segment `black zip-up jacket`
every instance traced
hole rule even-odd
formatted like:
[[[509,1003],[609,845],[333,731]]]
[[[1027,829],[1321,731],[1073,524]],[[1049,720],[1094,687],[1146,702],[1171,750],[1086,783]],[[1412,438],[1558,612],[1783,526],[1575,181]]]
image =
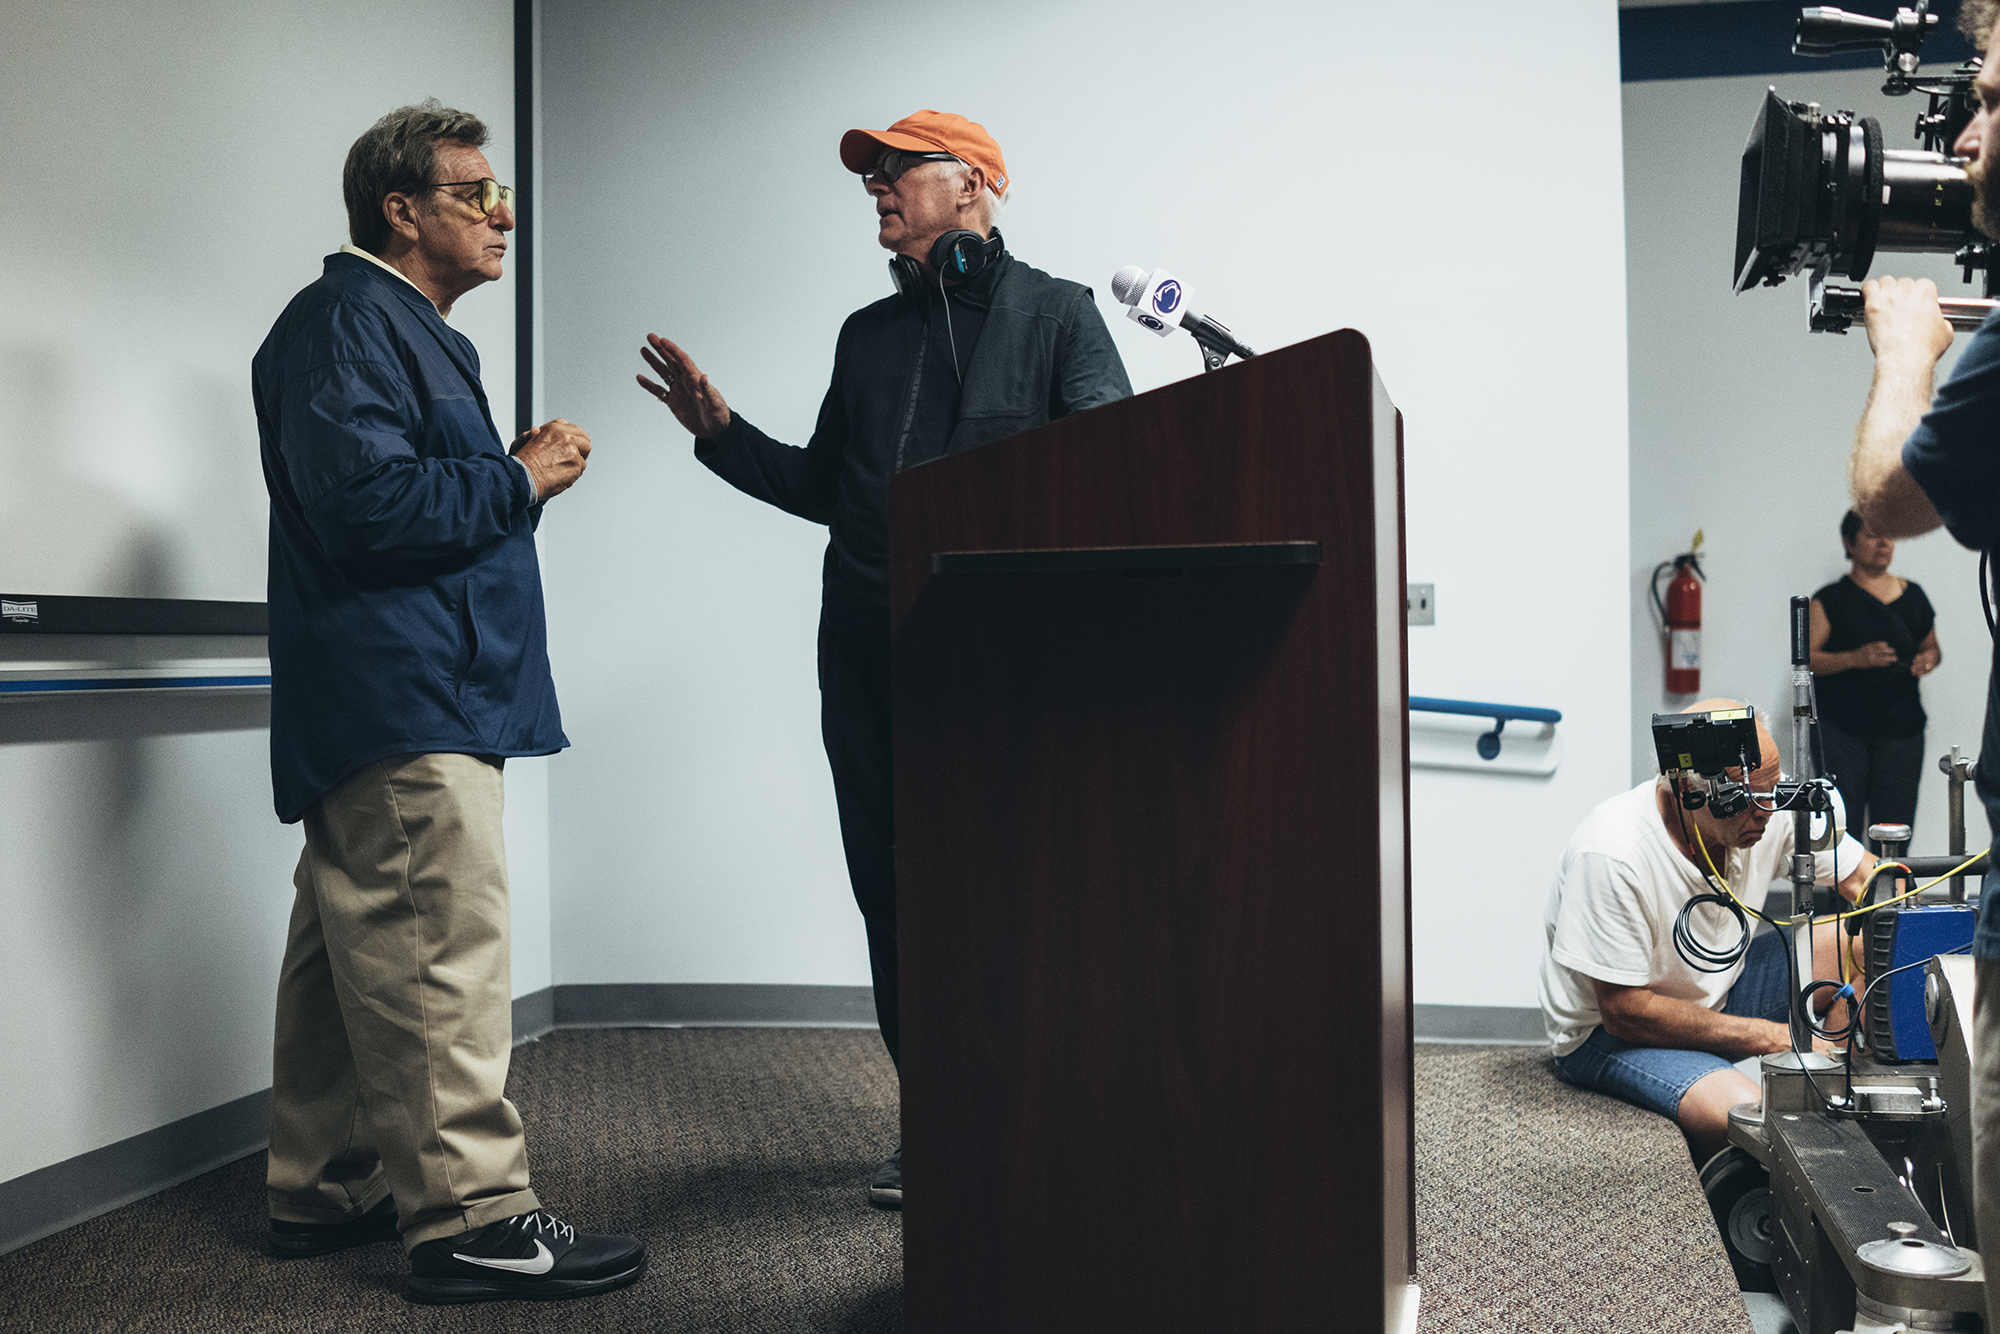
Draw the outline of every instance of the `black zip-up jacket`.
[[[1050,276],[1003,253],[997,264],[963,287],[892,296],[851,314],[839,334],[832,377],[811,441],[802,449],[773,440],[736,413],[720,436],[694,442],[698,459],[738,490],[831,529],[824,567],[823,614],[830,630],[887,637],[888,627],[888,504],[890,479],[902,468],[995,441],[1063,416],[1131,395],[1131,384],[1089,287]],[[953,373],[954,353],[964,384]]]

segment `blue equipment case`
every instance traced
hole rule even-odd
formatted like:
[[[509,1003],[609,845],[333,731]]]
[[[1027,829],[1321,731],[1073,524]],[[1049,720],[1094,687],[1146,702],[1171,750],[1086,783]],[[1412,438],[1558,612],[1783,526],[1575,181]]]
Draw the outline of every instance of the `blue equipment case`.
[[[1964,949],[1972,942],[1976,912],[1972,904],[1923,904],[1875,913],[1863,919],[1867,974],[1871,981],[1898,967],[1918,963],[1938,954]],[[1875,1060],[1888,1062],[1933,1061],[1937,1058],[1924,1003],[1925,969],[1911,966],[1878,987],[1867,1008],[1867,1044]]]

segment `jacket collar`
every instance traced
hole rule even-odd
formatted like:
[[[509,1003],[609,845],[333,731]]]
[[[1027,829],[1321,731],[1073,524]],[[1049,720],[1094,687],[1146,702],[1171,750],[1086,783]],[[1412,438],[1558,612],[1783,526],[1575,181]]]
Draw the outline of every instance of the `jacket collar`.
[[[413,308],[441,320],[445,318],[421,289],[398,271],[372,255],[343,246],[341,250],[325,257],[326,272],[360,273],[374,279]]]

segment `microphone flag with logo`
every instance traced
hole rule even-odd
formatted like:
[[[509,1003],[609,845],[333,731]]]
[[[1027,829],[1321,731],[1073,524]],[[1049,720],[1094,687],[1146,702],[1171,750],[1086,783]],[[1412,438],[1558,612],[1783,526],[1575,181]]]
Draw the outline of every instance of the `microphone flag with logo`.
[[[1161,267],[1148,272],[1135,265],[1128,265],[1117,271],[1112,280],[1113,296],[1126,305],[1128,318],[1164,338],[1179,326],[1188,302],[1188,290],[1177,278]]]

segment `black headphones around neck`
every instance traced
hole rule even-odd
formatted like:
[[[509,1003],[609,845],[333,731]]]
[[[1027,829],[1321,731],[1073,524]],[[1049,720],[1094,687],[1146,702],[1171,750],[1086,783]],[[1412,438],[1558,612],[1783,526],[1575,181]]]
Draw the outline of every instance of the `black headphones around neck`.
[[[989,238],[981,238],[976,232],[965,229],[950,230],[938,237],[930,251],[930,267],[943,277],[944,282],[956,284],[969,281],[996,263],[1005,247],[997,227]],[[920,294],[929,286],[921,266],[908,256],[897,254],[890,257],[889,266],[896,292],[907,296]]]

